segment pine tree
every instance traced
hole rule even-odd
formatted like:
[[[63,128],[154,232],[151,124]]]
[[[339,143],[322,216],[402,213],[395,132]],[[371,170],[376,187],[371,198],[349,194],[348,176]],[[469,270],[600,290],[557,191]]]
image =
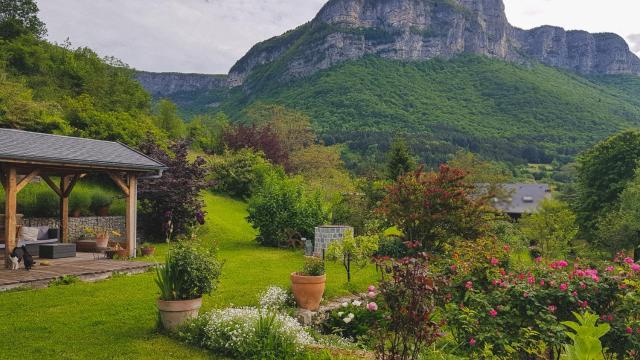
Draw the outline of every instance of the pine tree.
[[[414,169],[416,165],[415,160],[404,140],[400,138],[396,138],[391,145],[390,149],[387,156],[388,159],[387,164],[387,174],[389,179],[395,181],[400,176]]]

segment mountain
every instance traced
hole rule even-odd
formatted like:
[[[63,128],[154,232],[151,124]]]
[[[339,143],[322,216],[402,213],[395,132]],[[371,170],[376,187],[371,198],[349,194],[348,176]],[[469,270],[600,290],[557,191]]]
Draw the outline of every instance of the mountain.
[[[325,143],[346,143],[353,152],[380,161],[392,135],[399,132],[406,134],[415,152],[432,165],[460,149],[468,149],[494,159],[518,163],[531,162],[569,161],[581,150],[613,132],[640,124],[640,61],[622,38],[614,34],[592,34],[549,26],[524,31],[508,24],[502,0],[330,0],[312,21],[282,35],[257,44],[232,67],[228,76],[202,81],[202,87],[194,86],[193,75],[174,75],[170,80],[156,82],[156,91],[178,102],[185,112],[224,111],[235,119],[242,119],[244,108],[260,102],[280,103],[309,115]]]

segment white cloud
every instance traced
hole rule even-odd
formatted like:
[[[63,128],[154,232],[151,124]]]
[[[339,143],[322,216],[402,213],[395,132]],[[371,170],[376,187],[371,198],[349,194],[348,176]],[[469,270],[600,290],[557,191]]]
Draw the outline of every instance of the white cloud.
[[[50,40],[60,42],[69,37],[74,46],[89,46],[102,55],[112,55],[139,69],[153,71],[169,71],[215,73],[225,73],[255,43],[280,34],[312,19],[326,0],[38,0],[43,20],[47,23]],[[582,29],[593,32],[615,32],[636,43],[636,51],[640,51],[636,35],[640,33],[640,24],[637,20],[637,15],[640,11],[640,1],[630,0],[609,0],[605,3],[601,0],[504,0],[509,20],[515,25],[524,28],[530,28],[545,24],[556,25],[571,29]]]

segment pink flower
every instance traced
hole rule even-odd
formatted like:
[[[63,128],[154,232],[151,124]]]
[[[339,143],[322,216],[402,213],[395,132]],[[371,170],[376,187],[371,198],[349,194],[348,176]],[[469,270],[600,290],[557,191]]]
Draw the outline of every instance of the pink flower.
[[[557,306],[553,305],[548,305],[547,309],[552,313],[555,313],[557,309]]]
[[[497,266],[499,264],[499,260],[495,258],[491,258],[490,262],[492,266]]]
[[[371,291],[369,292],[368,292],[367,296],[372,299],[376,297],[376,296],[375,292]]]
[[[566,267],[568,266],[568,262],[564,260],[561,260],[557,262],[558,267],[563,268],[561,267]]]
[[[535,278],[532,276],[528,277],[527,280],[528,284],[534,284],[535,282]]]
[[[476,340],[473,338],[472,337],[469,341],[469,345],[472,346],[472,347],[476,345]]]
[[[573,291],[572,294],[573,297],[577,297],[578,295],[577,291]]]
[[[540,280],[539,284],[541,285],[539,286],[544,286],[545,285],[545,281],[544,280]]]
[[[488,310],[490,311],[488,312],[491,317],[496,317],[498,313],[497,312],[495,309],[490,309],[492,310]]]
[[[542,257],[537,257],[533,260],[537,263],[540,263],[542,261]]]
[[[523,295],[524,298],[528,298],[529,294],[526,292],[524,292]]]
[[[612,266],[609,266],[605,269],[607,270],[605,271],[612,272],[616,269]]]
[[[503,249],[505,253],[506,251],[507,253],[510,252],[510,246],[508,245],[504,245]]]
[[[563,291],[566,291],[568,288],[568,284],[566,283],[562,283],[561,285],[560,283],[559,289]]]
[[[614,320],[614,316],[610,314],[610,315],[607,316],[607,320],[609,321],[613,321]]]
[[[454,264],[450,266],[451,273],[452,272],[456,272],[457,270],[457,265]]]
[[[374,292],[376,290],[375,286],[371,285],[368,287],[368,292]]]
[[[633,333],[633,329],[631,327],[627,327],[626,329],[626,333],[628,334],[632,334]]]
[[[378,310],[378,306],[375,302],[371,302],[367,304],[367,309],[370,311],[376,311]]]
[[[625,263],[629,264],[633,264],[634,262],[634,260],[632,258],[628,257],[627,256],[624,260]]]
[[[465,288],[470,290],[471,289],[473,288],[473,282],[471,281],[467,281],[465,284]]]
[[[585,301],[582,301],[578,300],[578,305],[582,308],[586,308],[588,307],[588,303],[585,299]]]
[[[583,282],[581,282],[580,285],[581,288],[584,289],[588,286]]]
[[[640,270],[640,265],[635,263],[631,265],[631,269],[635,272],[639,272]]]

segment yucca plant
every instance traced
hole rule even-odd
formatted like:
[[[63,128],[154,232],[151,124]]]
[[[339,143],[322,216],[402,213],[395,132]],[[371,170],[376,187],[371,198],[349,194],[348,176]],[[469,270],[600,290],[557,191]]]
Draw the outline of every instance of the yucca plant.
[[[610,325],[605,323],[596,326],[598,316],[587,311],[584,315],[574,312],[573,313],[578,322],[568,321],[562,322],[563,325],[575,331],[575,333],[567,330],[566,334],[574,343],[565,345],[564,352],[561,359],[568,360],[605,360],[604,353],[607,351],[602,346],[600,339],[610,330]]]
[[[164,265],[160,265],[156,267],[156,277],[155,281],[160,291],[160,299],[166,301],[172,301],[179,300],[177,290],[181,288],[180,279],[176,270],[175,262],[172,255],[168,254]]]

